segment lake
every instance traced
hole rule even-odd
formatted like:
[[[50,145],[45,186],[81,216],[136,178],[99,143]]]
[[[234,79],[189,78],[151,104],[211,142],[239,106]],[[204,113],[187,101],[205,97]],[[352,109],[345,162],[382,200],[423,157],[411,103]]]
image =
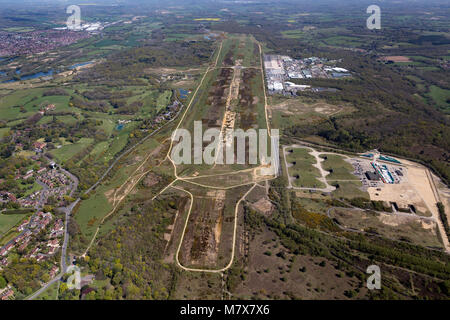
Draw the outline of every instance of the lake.
[[[9,83],[18,81],[29,80],[38,78],[43,77],[52,76],[54,72],[55,71],[51,70],[47,72],[40,72],[33,74],[22,76],[20,80],[15,80],[13,79],[2,82],[4,83]],[[16,74],[18,74],[18,76],[21,72],[20,70],[16,70]]]
[[[29,80],[44,77],[53,76],[54,72],[55,71],[51,70],[47,72],[39,72],[34,74],[22,76],[20,80],[15,80],[13,79],[2,82],[3,83],[8,83],[25,80]],[[94,63],[91,61],[87,62],[84,62],[72,65],[68,69],[72,70],[82,66],[88,65]],[[18,75],[22,74],[21,73],[21,70],[18,69],[14,72]],[[6,75],[6,73],[2,72],[0,72],[0,76]]]
[[[186,99],[189,93],[189,91],[184,89],[179,89],[180,97],[182,99]]]

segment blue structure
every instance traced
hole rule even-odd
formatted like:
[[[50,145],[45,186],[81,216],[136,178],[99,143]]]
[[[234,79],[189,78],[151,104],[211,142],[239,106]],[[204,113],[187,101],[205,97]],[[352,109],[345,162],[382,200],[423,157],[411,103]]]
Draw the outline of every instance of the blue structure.
[[[370,153],[369,154],[365,154],[361,155],[362,157],[373,158],[374,156],[374,154]]]
[[[182,99],[186,99],[189,93],[189,91],[184,89],[179,89],[180,98]]]
[[[392,158],[393,157],[384,156],[380,156],[379,159],[380,160],[391,162],[399,164],[401,164],[401,162],[396,159]]]

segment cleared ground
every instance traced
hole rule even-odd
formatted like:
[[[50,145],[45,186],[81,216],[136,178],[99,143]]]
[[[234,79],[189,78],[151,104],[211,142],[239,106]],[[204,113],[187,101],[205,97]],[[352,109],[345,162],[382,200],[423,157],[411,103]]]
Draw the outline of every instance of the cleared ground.
[[[341,226],[378,235],[392,239],[410,242],[419,245],[434,248],[442,249],[443,245],[438,236],[436,223],[432,221],[391,214],[385,214],[358,210],[344,209],[335,209],[330,211],[330,216],[335,219]]]
[[[344,292],[358,286],[360,282],[356,277],[349,277],[339,270],[336,264],[323,258],[318,258],[305,255],[293,255],[288,252],[279,241],[274,233],[268,230],[263,230],[256,232],[250,232],[251,241],[247,244],[248,248],[242,253],[242,258],[247,260],[245,279],[230,291],[236,299],[346,299]],[[356,298],[364,298],[367,290],[363,288]]]

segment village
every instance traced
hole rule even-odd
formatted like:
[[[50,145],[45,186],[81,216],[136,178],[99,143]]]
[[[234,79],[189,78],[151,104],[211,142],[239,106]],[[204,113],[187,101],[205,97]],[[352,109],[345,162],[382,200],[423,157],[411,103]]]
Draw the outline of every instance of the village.
[[[1,236],[0,257],[0,270],[8,266],[12,258],[33,259],[38,263],[55,257],[61,247],[64,234],[64,221],[56,208],[67,205],[71,200],[71,196],[76,189],[78,182],[76,178],[60,167],[53,161],[43,155],[46,145],[45,143],[37,142],[32,145],[36,154],[33,158],[34,168],[22,173],[17,169],[14,176],[15,181],[30,182],[38,185],[39,189],[21,197],[10,190],[0,190],[0,203],[2,208],[1,212],[3,216],[11,215],[25,216],[21,221]],[[14,288],[7,287],[0,292],[0,300],[11,299],[14,295]],[[49,271],[50,278],[54,277],[60,269],[54,262]]]
[[[39,211],[28,218],[24,220],[16,229],[20,234],[0,249],[0,271],[10,263],[9,255],[13,254],[17,257],[28,259],[34,259],[38,262],[48,259],[56,255],[60,248],[63,235],[64,235],[64,223],[62,219],[56,217],[50,212]],[[0,293],[0,300],[6,300],[12,297],[14,292],[10,287]],[[55,263],[49,271],[50,278],[53,278],[60,269]]]
[[[68,45],[91,36],[86,32],[78,32],[67,30],[35,30],[37,31],[24,32],[20,34],[12,32],[0,32],[0,40],[3,44],[0,50],[0,56],[12,56],[20,54],[32,54],[49,51],[58,47]]]

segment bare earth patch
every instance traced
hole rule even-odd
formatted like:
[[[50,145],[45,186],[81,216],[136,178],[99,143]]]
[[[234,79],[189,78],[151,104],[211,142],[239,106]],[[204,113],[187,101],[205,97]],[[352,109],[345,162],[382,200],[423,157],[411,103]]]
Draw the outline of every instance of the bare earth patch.
[[[387,57],[383,57],[380,59],[386,61],[401,62],[411,62],[411,59],[409,57],[403,56],[385,56]]]
[[[159,183],[160,181],[159,177],[155,174],[152,172],[151,172],[144,178],[143,183],[143,185],[148,188],[149,188]]]
[[[262,198],[253,204],[252,205],[254,208],[262,213],[267,216],[270,215],[270,214],[274,207],[271,202],[264,197]]]

